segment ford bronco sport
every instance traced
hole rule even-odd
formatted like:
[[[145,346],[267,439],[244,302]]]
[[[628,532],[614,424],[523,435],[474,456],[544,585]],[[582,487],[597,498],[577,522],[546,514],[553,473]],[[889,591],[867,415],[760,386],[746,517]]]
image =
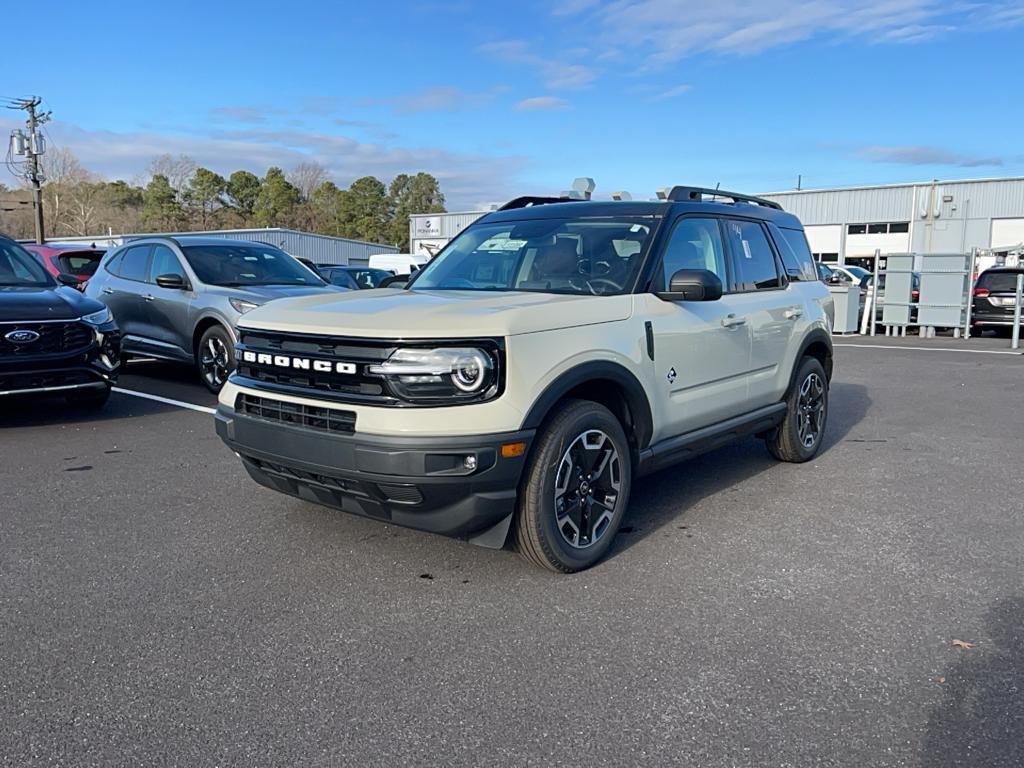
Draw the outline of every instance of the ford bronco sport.
[[[511,532],[519,552],[539,566],[566,573],[590,567],[606,553],[623,519],[634,478],[742,436],[758,435],[777,459],[802,463],[819,452],[825,431],[832,364],[831,298],[816,274],[801,224],[772,201],[715,190],[676,186],[656,202],[602,202],[520,197],[473,223],[418,273],[404,290],[375,290],[280,300],[245,314],[238,323],[237,369],[220,394],[216,430],[257,482],[293,496],[396,524],[459,537],[487,546],[502,547]]]

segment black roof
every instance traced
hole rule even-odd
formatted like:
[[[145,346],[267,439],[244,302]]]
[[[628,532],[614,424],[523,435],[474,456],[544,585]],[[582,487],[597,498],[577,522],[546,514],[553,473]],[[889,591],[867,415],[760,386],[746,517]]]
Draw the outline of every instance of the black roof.
[[[496,222],[525,220],[571,218],[596,218],[642,216],[665,217],[687,212],[702,212],[710,214],[740,215],[774,222],[777,226],[789,228],[803,228],[796,216],[776,208],[747,202],[734,202],[722,200],[696,200],[676,201],[664,200],[642,201],[603,201],[565,200],[557,202],[546,202],[491,212],[482,217],[479,222]]]

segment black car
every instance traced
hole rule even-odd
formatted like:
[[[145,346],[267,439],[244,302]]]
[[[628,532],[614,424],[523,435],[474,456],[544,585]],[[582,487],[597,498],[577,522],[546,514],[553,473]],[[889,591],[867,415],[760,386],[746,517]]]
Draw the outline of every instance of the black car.
[[[77,277],[63,274],[57,281],[27,251],[12,240],[0,236],[0,408],[7,396],[50,392],[63,393],[71,403],[94,407],[102,406],[109,396],[111,387],[116,381],[120,365],[120,332],[109,309],[99,302],[84,296],[69,285],[77,284]]]
[[[366,267],[348,266],[320,265],[318,268],[321,275],[331,284],[347,288],[368,289],[381,287],[381,282],[393,276],[390,271]]]
[[[973,294],[972,325],[979,330],[993,329],[1006,334],[1011,333],[1014,318],[1015,298],[1017,277],[1024,272],[1024,266],[1016,267],[997,267],[988,269],[981,274],[976,283]]]

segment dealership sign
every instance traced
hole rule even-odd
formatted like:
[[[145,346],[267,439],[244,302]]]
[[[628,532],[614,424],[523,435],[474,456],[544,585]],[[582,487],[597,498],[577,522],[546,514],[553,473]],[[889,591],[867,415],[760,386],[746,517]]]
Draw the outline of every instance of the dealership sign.
[[[441,216],[428,216],[426,217],[413,218],[413,236],[417,238],[425,237],[428,238],[441,236]]]

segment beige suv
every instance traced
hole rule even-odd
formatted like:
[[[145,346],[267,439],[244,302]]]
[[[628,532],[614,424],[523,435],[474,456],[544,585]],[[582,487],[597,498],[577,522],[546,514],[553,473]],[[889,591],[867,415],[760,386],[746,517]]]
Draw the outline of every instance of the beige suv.
[[[510,533],[525,558],[558,572],[573,572],[594,564],[608,550],[625,514],[635,478],[745,435],[762,437],[773,455],[784,461],[805,462],[819,451],[826,424],[832,363],[830,295],[817,276],[800,222],[771,201],[718,191],[676,186],[658,202],[604,202],[522,197],[477,221],[457,237],[402,290],[386,289],[279,300],[244,314],[238,326],[237,369],[222,390],[216,418],[218,432],[257,482],[293,496],[387,522],[463,538],[488,547],[503,547]]]

